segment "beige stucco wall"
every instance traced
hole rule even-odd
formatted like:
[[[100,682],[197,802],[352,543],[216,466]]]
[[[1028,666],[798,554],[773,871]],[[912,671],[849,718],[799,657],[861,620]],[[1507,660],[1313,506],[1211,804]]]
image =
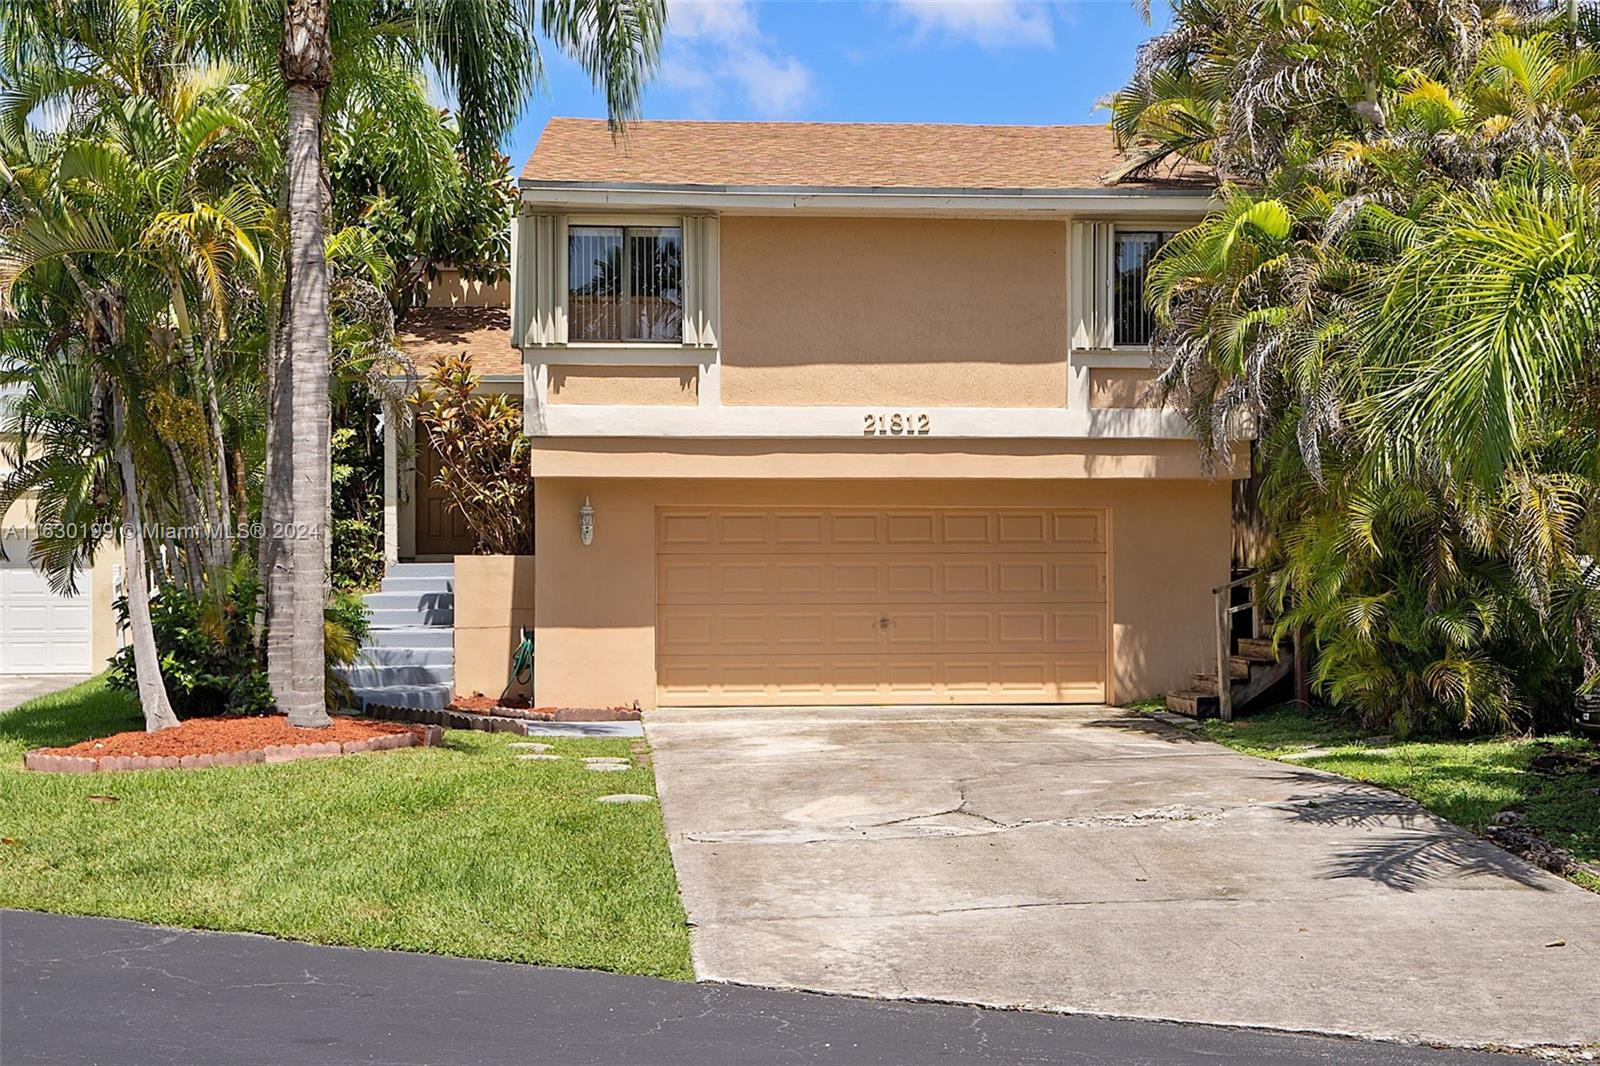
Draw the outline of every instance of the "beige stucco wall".
[[[1111,699],[1120,703],[1187,686],[1189,673],[1205,670],[1213,652],[1213,600],[1209,590],[1227,579],[1230,549],[1229,481],[1168,479],[877,481],[540,478],[537,488],[536,704],[543,705],[655,704],[655,509],[662,506],[751,505],[915,507],[1065,506],[1106,508],[1110,515]],[[596,510],[594,544],[585,548],[578,541],[578,510],[587,496]]]
[[[521,628],[535,625],[535,556],[459,556],[455,556],[454,679],[457,694],[499,696],[509,682],[511,658],[520,642]],[[510,695],[531,695],[525,688],[512,687]]]
[[[1067,224],[1062,221],[1025,222],[971,219],[778,218],[727,216],[721,224],[721,390],[725,405],[878,405],[1060,407],[1065,403],[1069,313],[1066,277]]]
[[[1096,409],[1119,408],[1155,408],[1161,406],[1157,398],[1151,394],[1151,383],[1154,378],[1154,370],[1138,368],[1099,368],[1090,368],[1088,406]]]
[[[1115,478],[1193,479],[1207,477],[1194,441],[1117,438],[1088,440],[918,439],[666,439],[565,439],[540,437],[533,440],[533,469],[536,477],[678,477],[691,470],[696,477],[711,479],[831,479],[841,477],[892,479],[1092,479]],[[1248,470],[1248,445],[1236,446],[1232,467],[1217,476],[1244,477]]]
[[[555,404],[695,406],[698,402],[698,368],[665,366],[600,366],[554,365],[549,368],[548,402]]]
[[[428,287],[426,304],[430,307],[484,307],[505,308],[510,306],[510,287],[508,279],[492,283],[466,279],[456,268],[446,268],[439,271],[439,275]]]

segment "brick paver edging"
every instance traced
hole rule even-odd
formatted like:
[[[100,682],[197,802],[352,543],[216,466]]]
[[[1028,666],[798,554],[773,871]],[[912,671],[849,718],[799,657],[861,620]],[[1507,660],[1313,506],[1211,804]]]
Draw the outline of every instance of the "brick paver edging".
[[[511,713],[493,713],[456,711],[448,709],[425,709],[367,704],[359,713],[364,717],[398,722],[431,724],[453,729],[516,733],[527,735],[528,724],[552,721],[569,722],[637,721],[641,717],[639,712],[602,709],[564,708],[555,712],[533,712],[510,708]]]
[[[381,735],[358,741],[266,746],[256,750],[177,756],[77,756],[50,754],[41,748],[24,754],[24,768],[32,771],[62,773],[82,773],[156,769],[182,769],[189,770],[261,763],[280,763],[310,758],[322,758],[418,746],[438,746],[442,745],[443,729],[439,726],[422,726],[412,731]]]

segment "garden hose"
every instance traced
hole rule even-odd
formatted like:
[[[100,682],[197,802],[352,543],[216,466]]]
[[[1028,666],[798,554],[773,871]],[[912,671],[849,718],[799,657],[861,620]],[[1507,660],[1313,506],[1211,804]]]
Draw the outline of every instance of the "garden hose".
[[[531,683],[534,659],[533,635],[529,628],[521,627],[521,640],[512,657],[510,679],[500,697],[503,702],[513,688],[520,684],[525,685]]]

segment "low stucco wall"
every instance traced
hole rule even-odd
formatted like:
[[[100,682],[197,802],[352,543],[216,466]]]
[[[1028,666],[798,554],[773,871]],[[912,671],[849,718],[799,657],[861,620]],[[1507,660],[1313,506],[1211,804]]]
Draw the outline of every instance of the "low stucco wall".
[[[1189,673],[1206,670],[1213,653],[1213,588],[1227,579],[1231,549],[1230,482],[1223,479],[1115,479],[967,481],[617,479],[540,477],[537,487],[536,703],[540,705],[656,705],[655,646],[655,510],[665,506],[795,506],[950,507],[1057,506],[1106,508],[1109,518],[1111,657],[1108,699],[1118,704],[1188,686]],[[596,510],[595,543],[584,548],[578,540],[578,511],[587,496]]]
[[[457,694],[499,696],[510,681],[511,659],[521,639],[521,628],[535,626],[536,556],[462,555],[455,557],[454,679]],[[527,686],[513,686],[508,694],[532,696]]]

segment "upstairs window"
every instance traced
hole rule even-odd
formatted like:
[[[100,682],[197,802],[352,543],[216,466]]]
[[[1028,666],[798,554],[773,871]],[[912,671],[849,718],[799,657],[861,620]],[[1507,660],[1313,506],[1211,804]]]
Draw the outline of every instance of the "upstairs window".
[[[680,227],[642,226],[572,226],[569,230],[568,265],[568,339],[574,342],[683,342],[682,235]]]
[[[1118,346],[1141,346],[1149,344],[1155,325],[1155,317],[1145,304],[1145,279],[1148,266],[1155,253],[1171,234],[1160,231],[1120,231],[1115,232],[1114,245],[1112,308],[1113,318],[1113,343]]]

